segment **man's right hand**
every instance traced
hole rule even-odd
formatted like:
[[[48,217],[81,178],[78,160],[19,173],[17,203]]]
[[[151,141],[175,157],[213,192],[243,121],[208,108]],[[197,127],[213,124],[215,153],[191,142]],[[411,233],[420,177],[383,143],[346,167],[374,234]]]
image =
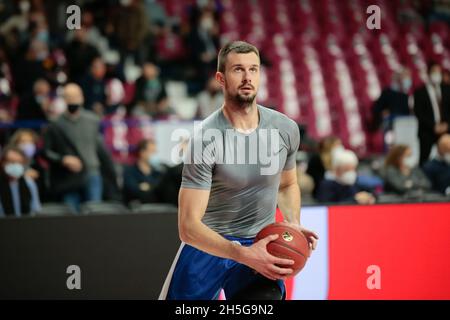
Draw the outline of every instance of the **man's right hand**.
[[[69,155],[65,156],[64,155],[62,162],[63,166],[64,166],[71,171],[77,173],[81,171],[83,167],[83,165],[81,161],[78,157]]]
[[[240,258],[238,262],[242,263],[248,266],[264,276],[272,280],[276,280],[279,279],[284,280],[294,271],[287,267],[295,263],[293,260],[280,258],[272,255],[267,251],[267,244],[277,239],[278,235],[276,234],[267,236],[267,237],[256,242],[252,246],[246,247],[242,247]],[[280,267],[281,265],[286,267]]]
[[[447,132],[448,130],[448,123],[446,122],[442,122],[435,125],[435,134],[440,135],[441,135]]]

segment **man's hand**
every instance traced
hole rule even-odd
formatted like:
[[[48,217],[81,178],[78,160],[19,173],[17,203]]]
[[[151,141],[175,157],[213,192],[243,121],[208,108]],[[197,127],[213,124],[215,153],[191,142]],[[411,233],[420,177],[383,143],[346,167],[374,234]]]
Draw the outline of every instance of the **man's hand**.
[[[25,171],[25,176],[26,176],[34,180],[37,180],[39,177],[40,176],[38,171],[34,169],[30,168]]]
[[[62,164],[71,171],[77,173],[81,171],[83,167],[83,165],[81,161],[78,157],[69,155],[63,157]]]
[[[358,204],[365,205],[375,204],[375,199],[373,195],[367,192],[361,191],[362,192],[358,192],[355,196],[355,199]]]
[[[293,227],[297,229],[302,232],[308,241],[310,249],[310,251],[316,249],[319,237],[318,237],[317,233],[314,232],[305,228],[298,224],[292,223],[285,221],[283,221],[282,224],[285,224],[291,227]]]
[[[437,135],[441,135],[447,132],[449,127],[447,122],[442,122],[435,125],[435,132]]]
[[[294,260],[279,258],[272,255],[267,251],[267,245],[278,238],[277,234],[270,235],[265,238],[260,240],[249,247],[242,247],[239,262],[248,266],[267,278],[274,280],[280,279],[284,280],[294,271],[290,268],[285,268],[294,264]],[[281,266],[286,266],[286,267],[279,267]]]

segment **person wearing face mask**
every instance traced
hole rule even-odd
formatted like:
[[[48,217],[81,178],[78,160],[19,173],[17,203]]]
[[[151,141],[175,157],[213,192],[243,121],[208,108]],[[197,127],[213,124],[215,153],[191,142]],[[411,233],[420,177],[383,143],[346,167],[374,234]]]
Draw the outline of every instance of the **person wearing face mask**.
[[[25,175],[25,169],[27,165],[27,159],[25,154],[21,149],[11,146],[7,146],[1,155],[0,162],[0,216],[18,216],[27,215],[41,211],[41,206],[38,189],[33,180]]]
[[[161,180],[165,167],[155,155],[156,153],[156,144],[154,140],[148,139],[144,139],[137,144],[136,151],[137,159],[135,164],[131,166],[125,167],[123,175],[124,181],[123,191],[124,193],[124,201],[128,204],[133,202],[142,203],[149,203],[160,202],[155,191]]]
[[[429,158],[433,145],[438,141],[439,137],[446,133],[450,133],[450,86],[442,83],[442,69],[440,65],[434,62],[430,62],[428,70],[428,80],[423,87],[417,89],[414,93],[414,112],[417,118],[419,126],[418,130],[418,134],[420,145],[420,165],[423,165]]]
[[[438,155],[433,159],[424,164],[423,170],[431,181],[433,190],[434,190],[443,194],[450,196],[450,134],[445,134],[441,136],[438,142]]]
[[[375,199],[373,195],[364,191],[359,191],[357,185],[356,187],[358,158],[356,157],[355,153],[349,150],[337,150],[332,153],[331,166],[331,171],[327,171],[325,175],[325,179],[321,181],[317,193],[317,198],[319,202],[327,203],[340,202],[345,202],[363,204],[375,204]]]
[[[197,92],[204,88],[210,76],[214,72],[217,62],[216,56],[217,56],[219,44],[218,29],[218,25],[216,21],[212,10],[206,8],[201,10],[197,17],[194,19],[195,21],[188,38],[188,44],[191,55],[191,59],[193,63],[193,66],[197,72],[196,79],[200,87]]]
[[[381,124],[385,132],[392,130],[393,122],[396,117],[410,115],[409,96],[412,85],[411,73],[409,69],[405,68],[393,73],[391,86],[384,88],[379,98],[374,103],[372,110],[372,130],[378,130]]]
[[[103,143],[103,139],[100,133],[100,120],[95,114],[83,108],[84,101],[83,92],[77,84],[69,83],[64,88],[64,97],[68,110],[48,126],[44,139],[44,153],[50,164],[50,185],[52,192],[60,198],[75,211],[79,211],[80,203],[87,201],[101,201],[104,197],[104,177],[115,177],[115,173],[109,169],[107,174],[103,169],[114,167],[110,165],[111,159]],[[112,178],[109,183],[115,183]]]
[[[8,145],[16,147],[22,150],[26,156],[28,165],[24,174],[28,177],[34,180],[38,188],[41,200],[45,202],[50,201],[48,189],[48,177],[47,164],[42,155],[41,148],[38,147],[40,140],[37,134],[33,131],[29,129],[18,129],[13,135],[10,140]]]
[[[417,165],[417,160],[413,156],[411,148],[406,145],[394,145],[389,152],[385,160],[385,164],[383,176],[385,183],[385,191],[400,194],[404,194],[409,192],[418,190],[427,191],[431,190],[431,183],[421,169]]]

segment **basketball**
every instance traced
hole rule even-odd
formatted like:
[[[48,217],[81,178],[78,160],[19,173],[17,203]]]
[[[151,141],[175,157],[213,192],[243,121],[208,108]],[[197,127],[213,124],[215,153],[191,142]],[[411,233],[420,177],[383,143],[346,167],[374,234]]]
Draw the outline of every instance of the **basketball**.
[[[266,246],[269,253],[275,256],[286,259],[290,259],[294,261],[293,265],[288,267],[293,268],[293,273],[289,276],[293,276],[299,273],[304,267],[310,254],[310,250],[308,242],[302,232],[294,228],[281,223],[273,223],[260,230],[255,239],[255,242],[260,240],[270,235],[276,234],[280,235],[277,239],[271,242]]]

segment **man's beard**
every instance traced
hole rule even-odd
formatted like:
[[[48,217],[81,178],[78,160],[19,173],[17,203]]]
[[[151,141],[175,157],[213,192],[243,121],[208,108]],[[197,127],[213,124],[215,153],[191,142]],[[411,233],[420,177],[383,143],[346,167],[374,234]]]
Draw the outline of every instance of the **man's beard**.
[[[251,106],[255,99],[256,95],[257,94],[249,95],[245,95],[237,94],[234,96],[232,96],[232,98],[236,104],[237,105],[242,108],[246,108],[250,106]]]

